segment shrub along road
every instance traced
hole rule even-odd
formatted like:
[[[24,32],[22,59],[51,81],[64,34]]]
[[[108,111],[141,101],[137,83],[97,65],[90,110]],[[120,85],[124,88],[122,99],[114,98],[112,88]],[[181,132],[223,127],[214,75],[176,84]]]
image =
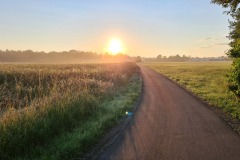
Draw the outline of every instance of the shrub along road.
[[[199,159],[210,160],[214,159],[223,160],[227,159],[236,160],[240,158],[240,136],[238,135],[221,119],[203,103],[197,98],[190,94],[180,87],[163,76],[143,66],[141,66],[144,84],[142,101],[132,120],[123,133],[114,144],[101,154],[98,159],[108,159],[119,160],[123,159],[154,160],[154,159],[169,160],[183,160],[192,159],[197,160]]]

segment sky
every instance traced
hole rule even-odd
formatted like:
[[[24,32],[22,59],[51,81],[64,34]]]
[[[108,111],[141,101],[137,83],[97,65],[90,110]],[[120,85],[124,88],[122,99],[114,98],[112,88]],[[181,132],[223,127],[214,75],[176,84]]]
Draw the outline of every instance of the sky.
[[[0,0],[0,50],[25,50],[30,49],[34,51],[64,51],[73,49],[77,50],[101,53],[106,53],[109,42],[112,38],[117,38],[121,40],[123,49],[123,53],[132,56],[155,57],[160,54],[166,56],[180,54],[195,57],[201,57],[224,56],[228,48],[229,41],[227,37],[229,32],[228,16],[223,14],[224,9],[208,0],[120,0],[22,0]]]

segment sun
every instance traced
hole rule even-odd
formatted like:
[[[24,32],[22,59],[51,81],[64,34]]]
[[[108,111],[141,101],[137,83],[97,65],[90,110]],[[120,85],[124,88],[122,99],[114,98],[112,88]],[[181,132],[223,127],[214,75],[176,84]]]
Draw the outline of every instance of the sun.
[[[122,52],[123,51],[122,46],[122,44],[120,40],[116,38],[112,38],[114,39],[111,39],[109,45],[108,50],[111,54],[115,55]]]

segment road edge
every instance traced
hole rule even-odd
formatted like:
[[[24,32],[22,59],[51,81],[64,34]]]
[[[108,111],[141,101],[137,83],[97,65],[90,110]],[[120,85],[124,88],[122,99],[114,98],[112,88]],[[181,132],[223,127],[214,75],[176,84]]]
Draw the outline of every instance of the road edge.
[[[139,107],[142,101],[143,94],[144,90],[144,83],[141,69],[138,65],[140,74],[139,72],[139,74],[141,79],[141,88],[140,95],[138,99],[133,107],[133,112],[132,116],[125,116],[119,120],[118,124],[111,129],[107,131],[107,132],[100,141],[100,142],[95,145],[91,150],[90,152],[85,155],[81,158],[76,158],[76,160],[95,160],[99,158],[104,151],[111,147],[111,145],[117,141],[123,134],[125,130],[130,123],[133,118],[134,118],[135,114]]]

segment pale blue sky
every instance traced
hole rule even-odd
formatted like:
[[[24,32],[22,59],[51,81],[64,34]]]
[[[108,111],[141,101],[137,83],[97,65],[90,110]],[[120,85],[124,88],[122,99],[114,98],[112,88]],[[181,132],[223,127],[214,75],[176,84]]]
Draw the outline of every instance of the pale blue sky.
[[[118,37],[122,42],[125,49],[125,53],[134,56],[138,55],[145,56],[157,56],[158,54],[167,55],[182,54],[201,57],[208,56],[222,56],[228,48],[227,43],[229,42],[226,37],[228,34],[228,16],[221,14],[225,10],[218,6],[210,3],[210,0],[123,0],[119,1],[115,0],[0,0],[0,50],[8,49],[21,50],[31,49],[35,51],[60,51],[72,49],[105,53],[109,40],[113,37]]]

